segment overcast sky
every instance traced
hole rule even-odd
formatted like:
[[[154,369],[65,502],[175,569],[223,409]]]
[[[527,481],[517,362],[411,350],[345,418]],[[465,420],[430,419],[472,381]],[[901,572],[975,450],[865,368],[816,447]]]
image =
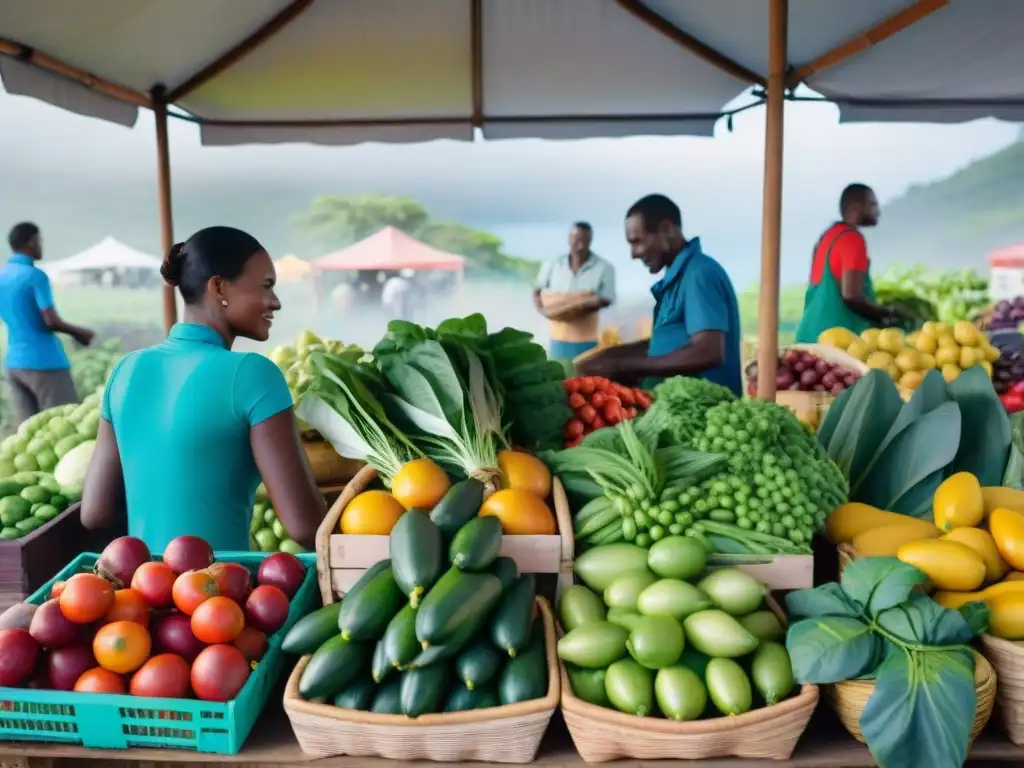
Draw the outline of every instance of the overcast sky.
[[[351,148],[324,148],[301,145],[203,148],[194,125],[172,121],[172,166],[179,197],[230,178],[272,188],[301,184],[328,193],[372,192],[409,195],[429,201],[433,214],[494,230],[505,238],[510,251],[540,259],[563,250],[568,222],[588,218],[596,227],[596,250],[616,262],[625,285],[640,289],[650,281],[637,266],[629,265],[620,226],[624,209],[640,195],[657,190],[673,196],[683,208],[686,234],[701,235],[706,249],[725,263],[739,288],[756,279],[759,254],[764,113],[759,107],[736,117],[732,134],[721,121],[715,138],[647,138],[569,142],[512,141],[470,144],[443,142],[421,145],[367,145]],[[883,201],[902,194],[908,186],[939,179],[1015,140],[1018,127],[989,120],[954,126],[898,125],[840,125],[835,106],[801,103],[787,106],[784,211],[784,280],[802,280],[808,253],[818,233],[834,218],[837,197],[844,184],[856,180],[872,184]],[[152,118],[144,110],[134,130],[69,114],[49,105],[0,92],[0,185],[30,184],[34,171],[65,175],[65,183],[45,195],[88,195],[90,180],[97,178],[133,185],[153,182],[155,162]],[[32,211],[4,211],[0,220],[32,218]]]

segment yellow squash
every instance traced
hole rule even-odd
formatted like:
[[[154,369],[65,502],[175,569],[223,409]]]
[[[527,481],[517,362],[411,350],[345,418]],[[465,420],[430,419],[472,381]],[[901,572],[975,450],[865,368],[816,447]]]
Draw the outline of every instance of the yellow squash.
[[[398,520],[405,512],[405,508],[388,492],[381,490],[370,490],[359,494],[350,501],[341,514],[340,529],[342,534],[365,535],[388,535]]]
[[[1014,570],[1024,570],[1024,515],[1011,509],[1001,508],[995,508],[989,518],[989,530],[1001,555]]]
[[[1024,581],[1024,572],[1018,571],[1009,571],[1004,578],[1004,582]]]
[[[420,458],[405,463],[394,476],[391,487],[391,494],[406,510],[415,509],[430,511],[444,496],[451,484],[448,476],[440,466],[428,458]]]
[[[1003,578],[1009,569],[1008,565],[1000,554],[993,538],[989,532],[976,528],[963,527],[955,529],[942,537],[943,540],[955,541],[971,548],[982,558],[986,567],[986,582],[996,582]]]
[[[998,637],[1009,640],[1019,640],[1024,639],[1024,593],[1018,592],[1012,592],[999,595],[988,601],[989,611],[989,633]]]
[[[509,489],[505,489],[496,492],[485,500],[479,512],[479,516],[494,516],[498,518],[506,535],[552,535],[557,533],[556,522],[553,512],[544,501],[531,492]]]
[[[921,570],[938,589],[965,592],[975,590],[983,584],[986,572],[985,563],[975,551],[960,543],[938,539],[930,539],[907,543],[900,547],[897,555],[898,559]]]
[[[551,494],[552,476],[546,465],[534,456],[530,454],[518,451],[505,450],[498,453],[498,463],[502,478],[502,487],[529,492],[545,500]]]
[[[969,602],[987,602],[1004,595],[1015,594],[1024,596],[1024,582],[1014,580],[999,582],[979,591],[937,591],[932,594],[932,598],[938,603],[948,608],[957,609]]]
[[[984,505],[984,513],[986,520],[990,515],[995,508],[1004,508],[1013,510],[1024,514],[1024,491],[1006,487],[982,487],[982,494]]]
[[[984,505],[981,487],[976,477],[968,472],[958,472],[943,481],[937,489],[933,501],[933,521],[939,529],[947,532],[959,527],[972,527],[978,525],[984,518]]]
[[[934,539],[940,535],[940,531],[932,525],[930,531],[924,531],[917,525],[907,525],[901,522],[866,531],[854,537],[851,543],[857,557],[896,556],[901,546],[907,543],[927,539]]]
[[[899,525],[918,528],[921,532],[921,538],[927,537],[937,530],[932,523],[896,513],[885,511],[863,503],[851,502],[839,506],[826,518],[825,532],[830,541],[836,544],[851,542],[856,536],[871,530],[892,525]]]

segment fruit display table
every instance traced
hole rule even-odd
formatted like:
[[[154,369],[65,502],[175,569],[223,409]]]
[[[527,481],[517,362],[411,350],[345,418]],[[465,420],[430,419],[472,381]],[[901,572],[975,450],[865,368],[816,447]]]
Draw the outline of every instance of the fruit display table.
[[[395,768],[399,763],[383,759],[343,757],[312,759],[301,752],[282,710],[271,705],[256,725],[245,748],[236,756],[207,755],[159,750],[97,751],[70,746],[0,744],[0,768],[173,768],[188,765],[198,768],[213,768],[229,765],[238,768],[283,768],[308,765],[312,768]],[[873,766],[874,762],[865,747],[852,739],[829,711],[818,711],[790,761],[727,759],[684,761],[647,761],[623,760],[608,764],[618,768],[667,768],[671,765],[689,768],[778,768],[785,765],[809,768],[856,768]],[[586,765],[576,752],[560,718],[556,715],[533,765],[543,768],[582,768]],[[991,728],[977,740],[967,765],[1019,762],[1024,761],[1024,749],[1012,745],[997,731]],[[439,763],[417,762],[404,765],[462,768],[487,765],[483,763]]]

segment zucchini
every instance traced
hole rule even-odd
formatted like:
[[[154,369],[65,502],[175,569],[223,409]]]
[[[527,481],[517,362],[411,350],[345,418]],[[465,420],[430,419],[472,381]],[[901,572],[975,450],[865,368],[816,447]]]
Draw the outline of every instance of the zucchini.
[[[405,513],[394,526],[389,539],[389,551],[394,579],[403,593],[407,595],[411,606],[416,609],[421,598],[444,571],[444,555],[441,531],[425,512],[413,509]]]
[[[430,518],[440,530],[445,540],[451,540],[461,527],[476,517],[482,504],[485,487],[482,481],[471,478],[452,485],[440,501],[430,512]]]
[[[338,620],[339,628],[344,638],[360,641],[374,641],[381,637],[390,621],[398,611],[405,599],[394,578],[390,561],[384,561],[389,564],[381,570],[360,589],[355,589],[343,598]]]
[[[403,714],[401,703],[402,675],[398,675],[379,687],[369,710],[374,713],[399,715]]]
[[[325,642],[339,633],[338,622],[338,617],[341,607],[341,602],[336,602],[323,607],[298,620],[285,636],[282,642],[282,650],[286,653],[299,656],[313,653]]]
[[[505,655],[496,649],[486,637],[482,637],[465,649],[456,659],[454,665],[456,675],[468,690],[474,690],[487,684],[496,678],[506,659]]]
[[[481,624],[501,596],[501,581],[490,573],[469,573],[453,568],[444,574],[427,595],[417,611],[416,620],[416,634],[424,650],[432,645],[443,645],[455,637],[460,630],[474,632]]]
[[[464,571],[483,571],[491,565],[500,552],[502,533],[501,524],[497,517],[489,516],[475,518],[461,528],[456,534],[451,543],[449,552],[451,565]]]
[[[372,680],[378,684],[382,683],[390,674],[395,668],[385,653],[383,640],[380,640],[375,646],[371,661],[370,671]]]
[[[364,711],[369,710],[377,691],[377,686],[370,678],[361,678],[352,683],[336,695],[332,702],[333,706],[345,709]]]
[[[416,612],[412,605],[407,604],[391,619],[384,633],[381,643],[385,660],[396,668],[403,668],[420,653],[421,648],[415,632]]]
[[[439,712],[448,687],[449,672],[447,663],[438,663],[429,666],[405,672],[402,676],[400,696],[402,712],[407,716],[414,718],[424,714]]]
[[[548,675],[544,636],[543,622],[539,620],[535,622],[530,641],[526,649],[506,664],[500,676],[498,684],[498,693],[501,704],[506,705],[544,697],[548,687]]]
[[[407,669],[417,669],[457,656],[479,633],[476,624],[467,624],[452,638],[443,645],[431,645],[420,653],[414,660],[407,665]]]
[[[524,574],[512,586],[504,592],[490,625],[490,637],[495,646],[506,652],[509,656],[514,657],[527,646],[530,640],[530,633],[533,622],[536,596],[536,582],[533,574]]]
[[[498,577],[502,584],[502,589],[505,590],[511,587],[518,577],[518,569],[514,560],[508,557],[498,556],[487,571]]]
[[[367,647],[360,643],[350,641],[337,634],[321,646],[311,657],[300,678],[299,685],[299,694],[306,700],[322,697],[331,697],[343,690],[363,671],[367,655]]]
[[[444,706],[444,712],[453,712],[496,707],[501,705],[492,685],[471,690],[461,685],[455,685]]]

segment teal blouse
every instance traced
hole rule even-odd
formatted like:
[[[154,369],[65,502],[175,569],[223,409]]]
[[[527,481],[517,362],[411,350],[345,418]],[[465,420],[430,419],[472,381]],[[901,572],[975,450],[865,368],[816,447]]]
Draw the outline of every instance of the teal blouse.
[[[219,334],[208,326],[180,323],[173,326],[165,343],[127,355],[115,366],[104,392],[101,416],[112,425],[120,455],[126,491],[129,534],[142,539],[154,553],[161,553],[172,538],[186,534],[202,537],[217,550],[249,550],[249,530],[256,489],[261,480],[250,446],[249,429],[292,406],[292,399],[283,375],[274,363],[260,354],[229,352]]]

